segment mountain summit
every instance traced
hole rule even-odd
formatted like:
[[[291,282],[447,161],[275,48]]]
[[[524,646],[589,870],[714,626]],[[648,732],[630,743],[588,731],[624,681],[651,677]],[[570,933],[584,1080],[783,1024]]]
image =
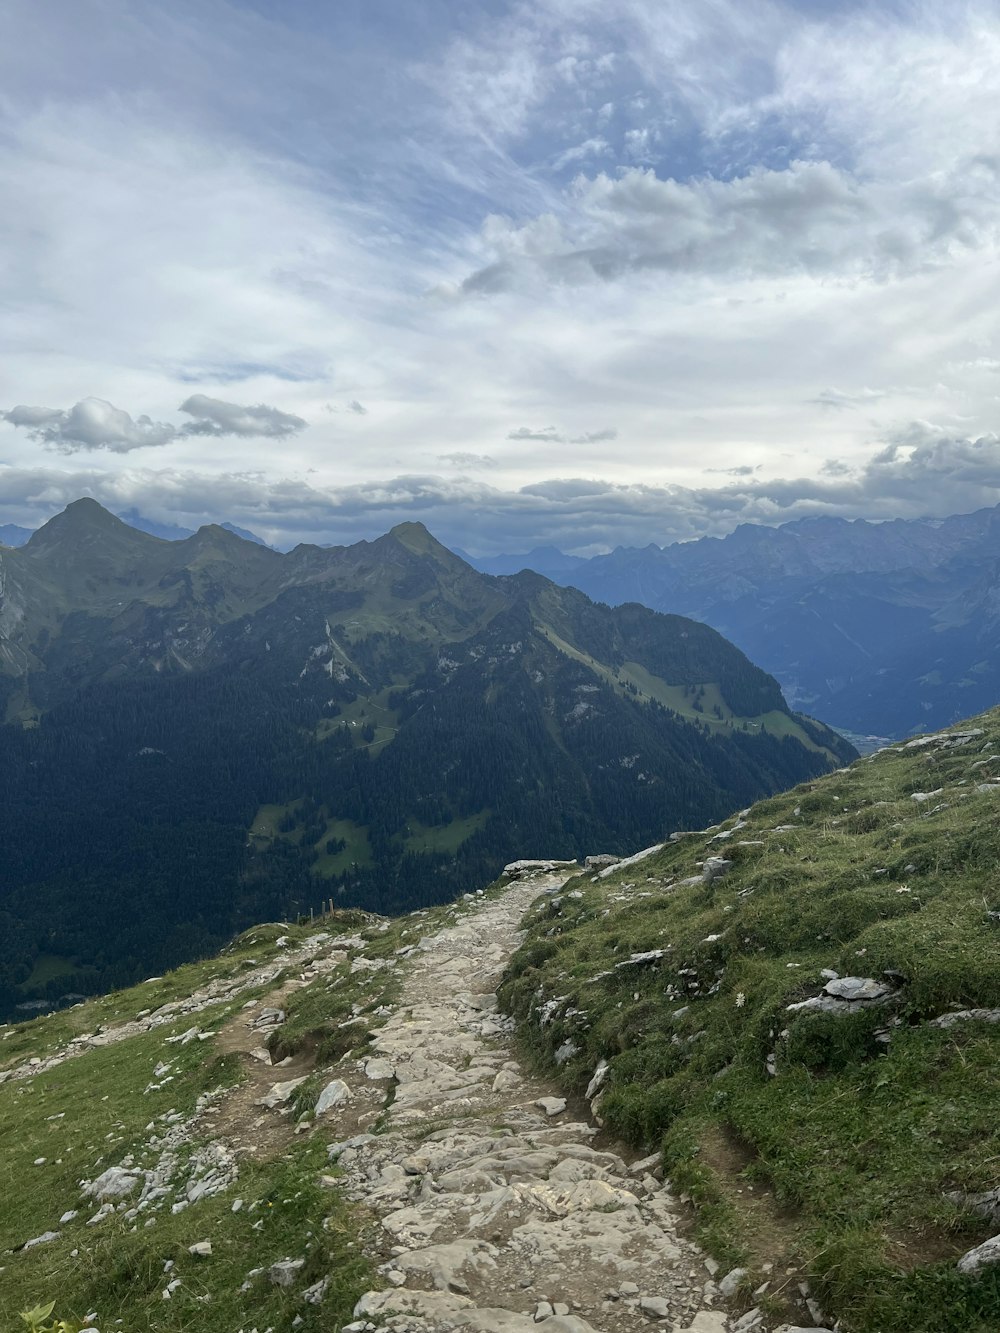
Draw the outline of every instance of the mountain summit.
[[[504,862],[535,849],[552,856],[621,851],[826,770],[853,753],[835,733],[789,710],[775,681],[707,626],[632,605],[611,609],[529,572],[497,579],[476,572],[419,524],[404,524],[374,541],[334,549],[300,546],[285,556],[212,525],[182,541],[165,541],[133,530],[88,500],[47,523],[22,550],[0,550],[0,692],[5,760],[0,776],[0,838],[7,850],[0,888],[0,983],[7,1003],[118,984],[208,948],[239,923],[318,906],[328,899],[393,911],[444,899],[493,877]]]

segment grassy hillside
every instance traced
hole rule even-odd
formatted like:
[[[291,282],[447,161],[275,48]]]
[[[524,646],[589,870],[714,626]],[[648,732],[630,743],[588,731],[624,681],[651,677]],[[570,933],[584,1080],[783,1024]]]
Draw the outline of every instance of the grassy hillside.
[[[503,987],[502,1001],[521,1019],[525,1042],[547,1061],[560,1049],[562,1077],[575,1092],[585,1091],[601,1061],[609,1064],[595,1104],[608,1129],[638,1145],[660,1150],[677,1185],[697,1204],[700,1237],[724,1259],[746,1266],[745,1292],[769,1282],[763,1301],[781,1301],[804,1279],[821,1307],[855,1333],[988,1333],[1000,1327],[1000,1277],[996,1268],[966,1277],[955,1267],[958,1257],[1000,1230],[976,1198],[1000,1185],[1000,1122],[996,1113],[1000,1002],[1000,713],[997,709],[950,732],[900,745],[766,801],[702,834],[684,836],[628,867],[580,877],[538,907]]]

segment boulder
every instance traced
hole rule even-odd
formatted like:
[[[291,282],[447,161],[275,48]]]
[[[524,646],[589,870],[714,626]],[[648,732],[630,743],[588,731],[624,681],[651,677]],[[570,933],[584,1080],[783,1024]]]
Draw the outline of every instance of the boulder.
[[[101,1201],[126,1196],[132,1193],[140,1183],[140,1176],[133,1172],[127,1171],[120,1167],[110,1167],[93,1181],[84,1185],[83,1192]]]
[[[967,1275],[974,1275],[987,1268],[996,1267],[1000,1262],[1000,1235],[997,1235],[963,1254],[957,1262],[958,1271]]]
[[[295,1283],[300,1270],[305,1266],[305,1259],[301,1258],[293,1260],[287,1258],[271,1265],[268,1270],[268,1276],[271,1284],[281,1287],[289,1287]]]
[[[706,884],[710,884],[729,873],[734,863],[732,860],[714,856],[706,859],[702,867],[702,879]]]
[[[644,1296],[639,1300],[639,1307],[642,1312],[656,1318],[665,1318],[669,1316],[670,1311],[668,1303],[665,1298]]]
[[[319,1116],[338,1106],[347,1102],[351,1095],[348,1085],[342,1079],[334,1079],[324,1087],[316,1103],[315,1114]]]
[[[543,1097],[536,1100],[535,1105],[541,1108],[547,1116],[552,1117],[561,1113],[566,1110],[567,1102],[565,1098],[553,1097]]]
[[[295,1089],[305,1081],[306,1075],[286,1081],[274,1084],[266,1095],[259,1099],[257,1105],[272,1109],[287,1102],[291,1097]]]

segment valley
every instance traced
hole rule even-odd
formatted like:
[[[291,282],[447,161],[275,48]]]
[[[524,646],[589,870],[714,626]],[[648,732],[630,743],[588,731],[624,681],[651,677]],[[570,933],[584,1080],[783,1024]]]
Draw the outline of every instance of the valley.
[[[791,703],[845,732],[898,738],[957,721],[1000,701],[1000,682],[995,669],[1000,633],[995,607],[1000,538],[1000,511],[994,508],[943,518],[876,522],[827,517],[806,518],[777,526],[743,524],[724,538],[705,538],[664,547],[627,548],[582,560],[552,549],[471,560],[486,572],[511,572],[528,567],[611,605],[633,602],[709,623],[777,678]]]
[[[174,542],[138,532],[89,500],[81,499],[15,550],[0,550],[0,694],[6,710],[0,778],[0,836],[12,850],[0,872],[0,1010],[114,988],[215,949],[232,932],[262,919],[318,911],[326,901],[390,913],[446,901],[460,891],[485,884],[525,848],[572,858],[595,844],[615,853],[654,839],[665,824],[691,826],[851,758],[855,751],[837,734],[788,708],[776,683],[706,625],[632,606],[609,610],[533,574],[494,578],[479,574],[413,523],[374,541],[330,550],[303,546],[283,555],[215,526]]]

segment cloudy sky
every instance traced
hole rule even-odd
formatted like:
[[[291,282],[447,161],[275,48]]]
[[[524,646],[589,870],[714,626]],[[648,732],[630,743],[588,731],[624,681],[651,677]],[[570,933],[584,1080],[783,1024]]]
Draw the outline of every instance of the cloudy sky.
[[[880,518],[958,512],[1000,502],[1000,5],[875,0],[251,0],[4,0],[0,31],[0,521],[35,526],[80,494],[183,526],[228,519],[278,543],[352,541],[419,518],[444,540],[482,554],[552,543],[581,553],[727,532],[741,521],[778,522],[816,512]]]

